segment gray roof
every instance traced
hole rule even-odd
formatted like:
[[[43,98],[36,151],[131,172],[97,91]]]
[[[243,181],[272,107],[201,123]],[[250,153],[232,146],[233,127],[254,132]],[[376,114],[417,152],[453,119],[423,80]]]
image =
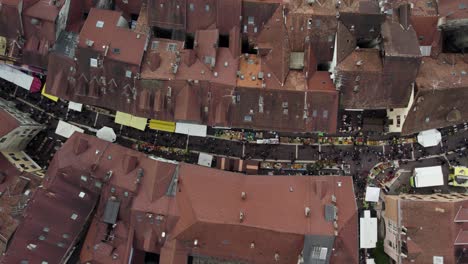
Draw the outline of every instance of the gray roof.
[[[116,223],[120,205],[120,201],[112,199],[109,199],[106,204],[106,205],[103,217],[103,222],[110,224],[114,224]]]
[[[305,237],[303,253],[304,264],[326,264],[330,263],[330,258],[335,238],[334,236],[309,235],[306,235]]]
[[[71,58],[74,58],[75,54],[75,50],[78,42],[78,37],[80,36],[76,33],[64,31],[62,32],[61,32],[54,46],[53,50],[58,53],[62,54]]]
[[[325,205],[325,219],[330,222],[334,221],[336,217],[337,212],[337,208],[333,205],[332,204],[329,204]]]

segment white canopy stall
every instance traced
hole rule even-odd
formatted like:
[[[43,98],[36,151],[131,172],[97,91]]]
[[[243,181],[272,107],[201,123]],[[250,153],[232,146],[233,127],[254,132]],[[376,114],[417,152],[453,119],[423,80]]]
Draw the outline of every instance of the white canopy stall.
[[[113,129],[109,127],[105,126],[103,127],[97,131],[96,136],[99,138],[109,142],[115,142],[117,137]]]
[[[436,129],[432,129],[424,131],[423,131],[419,133],[417,137],[418,143],[424,147],[430,147],[438,145],[441,141],[442,137],[440,132]]]

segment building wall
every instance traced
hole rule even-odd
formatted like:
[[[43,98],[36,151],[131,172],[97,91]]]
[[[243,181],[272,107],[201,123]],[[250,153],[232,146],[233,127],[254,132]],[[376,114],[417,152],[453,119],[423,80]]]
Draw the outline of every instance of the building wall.
[[[56,40],[60,34],[65,28],[66,27],[69,14],[70,6],[70,1],[72,0],[66,0],[59,13],[58,18],[56,22]]]
[[[401,133],[403,126],[409,110],[414,100],[414,88],[413,86],[409,102],[407,107],[401,108],[395,108],[387,109],[387,117],[389,122],[388,131],[388,132],[393,133]],[[398,123],[398,119],[400,120],[399,125]]]
[[[0,150],[8,150],[15,151],[24,149],[33,137],[37,135],[43,128],[39,125],[24,125],[18,127],[6,135],[0,138]]]
[[[39,171],[41,171],[41,167],[30,157],[23,151],[13,151],[11,152],[7,151],[3,151],[2,154],[7,158],[9,162],[13,164],[19,171],[24,172],[34,173],[39,172],[39,174],[43,174]]]
[[[0,151],[7,150],[14,150],[16,151],[24,149],[31,139],[39,133],[44,127],[40,124],[39,124],[29,117],[29,115],[20,111],[15,108],[13,104],[3,100],[0,100],[0,111],[5,111],[16,119],[18,123],[18,126],[7,134],[0,138]]]
[[[395,261],[398,261],[398,257],[399,253],[398,250],[400,243],[398,232],[398,227],[397,223],[390,219],[384,217],[385,221],[385,230],[386,234],[384,240],[384,250],[387,255]]]

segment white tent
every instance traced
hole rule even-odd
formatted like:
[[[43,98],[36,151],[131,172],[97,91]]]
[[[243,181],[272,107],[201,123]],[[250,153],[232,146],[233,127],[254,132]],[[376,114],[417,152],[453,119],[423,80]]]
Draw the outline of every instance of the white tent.
[[[0,78],[2,78],[23,88],[27,90],[30,90],[32,83],[34,78],[31,76],[22,72],[22,71],[16,69],[4,64],[0,64]]]
[[[84,130],[78,127],[68,123],[60,120],[57,126],[55,133],[66,138],[67,138],[71,137],[74,132],[84,133]]]
[[[364,217],[360,219],[360,248],[374,248],[376,247],[377,239],[377,218],[371,218],[371,215],[369,210],[365,210],[364,213]]]
[[[414,168],[414,183],[415,187],[425,187],[440,186],[444,185],[444,175],[442,170],[442,166],[429,166],[431,167],[426,167]]]
[[[82,111],[82,106],[84,106],[80,103],[78,103],[70,101],[68,106],[68,110],[69,109],[80,112]]]
[[[213,158],[213,156],[209,154],[203,153],[200,152],[199,155],[198,161],[198,165],[209,167],[211,167]]]
[[[115,142],[117,136],[116,135],[113,129],[109,127],[105,126],[103,127],[97,131],[96,136],[101,139],[111,142]]]
[[[381,188],[375,187],[368,187],[366,188],[365,201],[370,202],[377,202],[379,201],[380,189]]]
[[[205,137],[207,136],[207,126],[205,125],[194,124],[179,122],[177,122],[175,131],[176,133],[185,134],[192,136]]]
[[[429,130],[423,131],[419,133],[417,139],[418,139],[418,143],[422,145],[424,147],[430,147],[438,145],[441,141],[442,137],[440,132],[439,131],[435,129],[433,129]]]

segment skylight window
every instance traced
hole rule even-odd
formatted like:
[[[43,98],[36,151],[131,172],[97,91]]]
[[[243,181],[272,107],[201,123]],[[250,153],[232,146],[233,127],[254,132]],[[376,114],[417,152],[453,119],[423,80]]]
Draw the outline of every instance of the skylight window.
[[[104,21],[102,21],[98,20],[96,23],[96,27],[99,28],[103,28],[104,24]]]

